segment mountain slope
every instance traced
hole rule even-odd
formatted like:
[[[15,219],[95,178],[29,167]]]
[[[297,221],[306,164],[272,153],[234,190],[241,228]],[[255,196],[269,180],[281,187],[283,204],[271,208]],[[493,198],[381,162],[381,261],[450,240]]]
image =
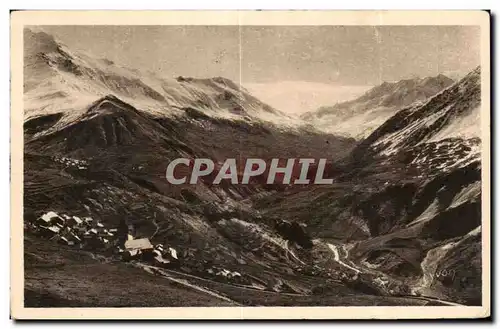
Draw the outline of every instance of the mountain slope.
[[[446,170],[462,166],[479,159],[480,143],[480,123],[479,119],[481,95],[480,74],[480,68],[478,67],[454,85],[438,94],[423,105],[415,105],[400,111],[377,129],[368,137],[353,151],[353,155],[360,161],[368,161],[372,157],[379,155],[395,156],[404,159],[404,163],[413,167],[421,168],[431,172],[435,169]]]
[[[130,105],[111,95],[108,95],[92,103],[85,112],[73,122],[65,123],[59,121],[49,128],[35,134],[26,144],[26,150],[31,149],[49,154],[65,153],[69,154],[82,148],[87,150],[86,155],[92,152],[100,152],[104,148],[134,145],[138,147],[157,146],[161,147],[166,144],[172,147],[175,142],[172,137],[173,133],[168,133],[160,124],[156,123],[145,113],[139,111]]]
[[[266,200],[261,205],[266,215],[307,223],[313,239],[332,243],[349,251],[350,260],[365,277],[356,280],[376,281],[390,291],[389,283],[395,283],[409,294],[429,296],[471,305],[479,305],[481,301],[481,194],[480,124],[468,118],[479,116],[480,107],[480,68],[477,68],[461,80],[421,105],[414,105],[398,112],[358,145],[346,160],[342,168],[343,174],[337,176],[334,185],[289,191],[286,195]],[[383,279],[373,279],[373,275]]]
[[[371,89],[361,96],[353,100],[345,102],[339,103],[333,106],[322,107],[313,112],[305,113],[301,117],[319,129],[324,131],[342,134],[360,139],[367,136],[374,130],[383,123],[400,109],[415,103],[424,101],[452,84],[452,80],[443,75],[439,75],[434,77],[410,79],[392,83],[386,82]]]

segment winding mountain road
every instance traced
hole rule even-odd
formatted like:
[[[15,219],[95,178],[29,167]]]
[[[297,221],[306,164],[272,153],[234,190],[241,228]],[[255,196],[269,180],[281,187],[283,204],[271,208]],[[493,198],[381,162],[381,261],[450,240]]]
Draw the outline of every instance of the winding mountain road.
[[[356,267],[348,258],[348,251],[343,244],[340,249],[344,250],[344,255],[340,252],[338,247],[335,244],[327,243],[328,248],[332,251],[334,260],[342,266],[354,271],[357,273],[363,273],[362,269]],[[431,302],[435,302],[450,306],[464,306],[458,303],[442,300],[441,299],[429,296],[425,296],[407,295],[406,297],[416,299],[425,300]],[[427,283],[427,277],[425,274],[422,280]],[[448,245],[445,249],[450,247]],[[347,264],[348,261],[351,265]]]
[[[341,259],[340,253],[337,247],[337,246],[334,245],[330,243],[327,243],[327,244],[329,248],[332,252],[334,257],[334,260],[341,265],[354,271],[357,273],[359,273],[362,271],[350,265],[349,265],[342,260]],[[348,254],[347,250],[344,248],[343,248],[345,252],[345,256],[343,257],[342,258],[347,260]]]

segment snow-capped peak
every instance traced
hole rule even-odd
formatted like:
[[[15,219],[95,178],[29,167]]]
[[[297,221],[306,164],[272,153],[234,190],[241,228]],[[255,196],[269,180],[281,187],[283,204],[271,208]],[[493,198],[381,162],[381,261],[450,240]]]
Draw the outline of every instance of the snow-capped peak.
[[[455,81],[441,74],[433,77],[406,79],[396,82],[385,82],[369,90],[361,96],[353,100],[319,108],[317,111],[306,113],[302,117],[321,130],[328,132],[334,132],[361,139],[368,136],[372,132],[398,111],[405,107],[418,104],[425,101],[439,92],[448,87]]]
[[[433,97],[423,104],[413,105],[398,112],[377,129],[358,146],[354,153],[356,157],[378,154],[384,156],[401,156],[407,163],[429,168],[429,163],[435,163],[442,171],[458,166],[463,166],[478,159],[480,154],[480,123],[479,119],[481,104],[480,66],[462,79]]]
[[[112,94],[139,109],[157,116],[167,116],[182,113],[185,108],[193,108],[211,116],[237,119],[270,121],[279,124],[285,123],[294,124],[293,119],[252,96],[247,90],[231,80],[221,77],[203,79],[186,77],[161,77],[151,72],[144,72],[134,69],[123,67],[107,59],[73,51],[45,32],[36,32],[26,29],[24,33],[25,38],[24,99],[25,117],[30,118],[45,114],[64,113],[65,116],[78,117],[94,101],[109,94]]]

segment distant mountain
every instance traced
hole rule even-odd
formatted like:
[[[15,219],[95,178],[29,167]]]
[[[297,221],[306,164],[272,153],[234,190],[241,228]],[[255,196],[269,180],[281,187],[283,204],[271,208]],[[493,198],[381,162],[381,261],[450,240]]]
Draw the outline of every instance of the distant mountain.
[[[230,80],[222,77],[202,79],[186,77],[168,78],[160,77],[153,73],[140,71],[120,66],[107,59],[96,59],[89,55],[74,52],[45,32],[34,32],[26,28],[24,32],[25,47],[24,60],[24,87],[25,117],[30,118],[45,114],[64,113],[63,119],[72,120],[83,113],[91,103],[107,95],[113,95],[138,108],[159,117],[182,113],[186,108],[195,108],[210,116],[250,120],[272,121],[281,125],[292,121],[289,117],[254,97],[247,90]]]
[[[374,154],[404,157],[411,164],[424,168],[429,172],[436,170],[446,170],[458,166],[463,166],[479,158],[480,150],[480,105],[481,98],[480,67],[478,67],[457,83],[433,97],[426,103],[422,105],[414,105],[400,111],[378,128],[359,145],[354,152],[357,157],[361,157],[366,160]]]
[[[441,74],[435,77],[419,78],[403,80],[392,83],[386,82],[371,89],[358,98],[350,101],[339,103],[333,106],[322,107],[313,112],[306,113],[300,117],[309,122],[317,128],[323,131],[332,132],[360,139],[367,136],[374,130],[399,110],[414,103],[422,102],[451,85],[455,81]]]

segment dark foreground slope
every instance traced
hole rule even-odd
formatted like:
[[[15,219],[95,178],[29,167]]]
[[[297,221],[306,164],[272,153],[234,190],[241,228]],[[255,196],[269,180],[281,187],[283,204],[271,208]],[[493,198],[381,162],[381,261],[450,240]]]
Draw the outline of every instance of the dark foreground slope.
[[[166,270],[167,275],[150,274],[134,264],[118,261],[108,257],[97,257],[91,253],[60,246],[54,243],[28,237],[25,241],[25,307],[166,307],[227,306],[330,306],[343,306],[348,305],[357,306],[374,305],[384,306],[407,305],[420,306],[441,304],[433,300],[414,297],[383,297],[356,293],[338,284],[331,284],[330,289],[314,294],[283,293],[270,290],[261,290],[190,275],[180,271]]]

